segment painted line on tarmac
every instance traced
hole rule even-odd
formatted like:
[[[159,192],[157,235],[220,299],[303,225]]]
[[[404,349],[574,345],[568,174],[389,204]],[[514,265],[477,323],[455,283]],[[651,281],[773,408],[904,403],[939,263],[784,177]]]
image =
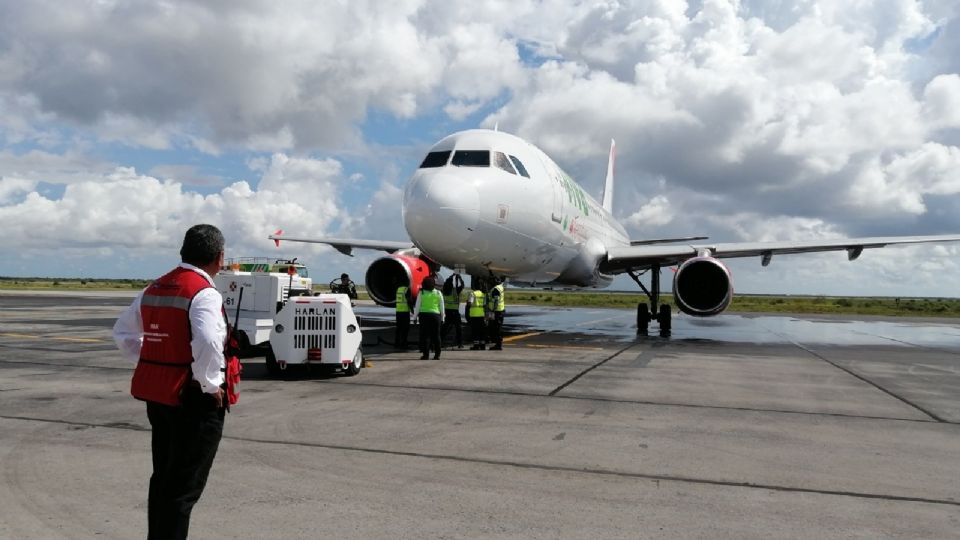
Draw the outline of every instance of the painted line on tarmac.
[[[504,343],[516,341],[530,337],[540,335],[544,332],[530,332],[532,333],[521,334],[508,337],[502,340]]]
[[[47,339],[49,339],[62,341],[77,342],[97,343],[105,341],[103,339],[95,338],[88,338],[68,337],[63,336],[59,337],[52,337]]]
[[[381,455],[430,459],[462,463],[509,467],[530,470],[609,476],[621,478],[648,480],[655,482],[674,482],[688,484],[767,490],[780,492],[849,497],[865,499],[933,504],[960,507],[960,501],[952,500],[844,490],[836,490],[703,478],[675,475],[622,471],[600,468],[563,466],[442,454],[353,446],[304,441],[265,439],[224,435],[222,439],[246,443],[257,443],[270,445],[303,447]],[[0,415],[1,419],[40,422],[65,425],[113,429],[148,433],[150,429],[144,426],[123,422],[99,423]]]
[[[522,347],[531,348],[558,349],[565,349],[588,350],[594,350],[601,351],[606,349],[602,347],[590,347],[586,346],[564,345],[531,344],[526,344]]]
[[[61,336],[45,336],[34,334],[2,333],[0,333],[0,337],[7,337],[27,339],[40,339],[62,341],[77,342],[100,343],[106,341],[99,338],[84,338]]]

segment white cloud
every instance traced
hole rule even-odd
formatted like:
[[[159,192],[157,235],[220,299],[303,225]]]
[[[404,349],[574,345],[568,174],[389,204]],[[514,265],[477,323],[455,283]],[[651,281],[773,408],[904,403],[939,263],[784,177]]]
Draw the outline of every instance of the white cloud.
[[[960,128],[960,75],[954,74],[938,75],[929,82],[924,89],[924,111],[926,120],[932,128]]]
[[[256,190],[245,182],[236,182],[213,194],[203,195],[185,190],[182,183],[137,174],[130,168],[119,168],[94,180],[69,183],[60,198],[50,199],[33,192],[17,203],[0,206],[0,228],[6,232],[0,239],[0,249],[22,248],[28,251],[88,246],[94,248],[123,248],[132,252],[151,253],[176,246],[186,228],[195,223],[208,222],[221,227],[229,240],[231,253],[262,252],[269,244],[265,237],[278,228],[295,229],[320,235],[343,216],[336,187],[344,181],[340,164],[333,160],[314,160],[275,154],[265,166]],[[29,190],[36,180],[11,180],[4,178],[0,183],[0,196]]]
[[[653,227],[665,225],[671,222],[674,218],[674,214],[667,196],[657,195],[651,199],[636,212],[630,215],[624,222],[630,225],[642,229],[645,227]]]
[[[36,181],[27,179],[4,176],[0,178],[0,204],[8,204],[20,196],[33,192],[37,185]]]
[[[890,163],[883,165],[876,160],[862,170],[855,182],[851,185],[848,202],[850,206],[874,210],[882,216],[899,211],[917,215],[924,213],[926,209],[923,199],[925,195],[960,195],[960,148],[949,147],[934,143],[927,143],[914,151],[896,156]]]
[[[29,178],[35,181],[64,184],[79,181],[84,181],[101,176],[114,168],[111,164],[88,157],[75,150],[60,154],[39,150],[33,150],[23,153],[17,153],[5,150],[0,150],[0,176],[7,177],[11,176]]]
[[[374,108],[402,118],[413,118],[439,90],[462,99],[481,101],[498,96],[503,87],[522,80],[518,55],[510,37],[501,33],[495,25],[475,18],[485,6],[472,7],[454,24],[427,29],[414,24],[434,15],[435,5],[418,2],[380,2],[318,3],[306,0],[280,4],[257,1],[202,3],[188,1],[116,3],[64,3],[43,1],[8,6],[0,25],[0,103],[28,100],[37,105],[20,120],[23,130],[43,114],[90,129],[104,140],[125,142],[156,149],[168,148],[186,137],[202,151],[218,151],[224,144],[266,151],[322,147],[340,149],[356,145],[360,137],[355,126]],[[505,4],[499,6],[502,18],[509,18],[510,11]]]

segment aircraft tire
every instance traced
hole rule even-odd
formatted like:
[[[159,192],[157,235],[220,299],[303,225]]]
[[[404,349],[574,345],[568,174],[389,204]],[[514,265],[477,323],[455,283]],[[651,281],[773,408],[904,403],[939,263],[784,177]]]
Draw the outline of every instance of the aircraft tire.
[[[666,336],[670,335],[672,328],[672,318],[670,306],[666,304],[661,304],[659,310],[658,317],[657,317],[660,327],[660,332],[661,336]]]
[[[638,304],[637,313],[637,334],[647,334],[651,318],[648,304],[642,302]]]

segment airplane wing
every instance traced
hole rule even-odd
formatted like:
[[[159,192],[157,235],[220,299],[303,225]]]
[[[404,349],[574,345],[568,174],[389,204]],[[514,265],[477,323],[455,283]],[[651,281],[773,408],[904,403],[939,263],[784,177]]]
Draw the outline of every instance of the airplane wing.
[[[864,249],[885,247],[889,245],[906,244],[954,242],[960,241],[960,235],[938,235],[936,236],[916,236],[852,238],[803,242],[792,241],[774,242],[703,244],[655,246],[641,245],[612,247],[608,249],[606,260],[601,263],[599,271],[610,274],[622,273],[631,270],[643,270],[654,265],[667,266],[679,263],[691,257],[700,255],[718,258],[735,258],[759,256],[764,267],[769,263],[773,255],[846,250],[850,261],[856,259]]]
[[[352,256],[352,250],[355,248],[363,249],[380,250],[390,253],[405,249],[414,248],[413,244],[409,242],[374,240],[354,239],[332,238],[315,238],[295,237],[284,235],[282,229],[267,237],[273,240],[278,247],[281,241],[328,244],[345,255]]]

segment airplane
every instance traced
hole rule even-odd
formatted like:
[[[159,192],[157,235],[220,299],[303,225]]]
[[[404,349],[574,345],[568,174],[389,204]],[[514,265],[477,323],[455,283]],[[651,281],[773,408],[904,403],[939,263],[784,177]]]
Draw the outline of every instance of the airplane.
[[[773,255],[845,250],[850,261],[857,259],[863,250],[897,244],[934,243],[960,241],[960,235],[905,236],[806,241],[716,243],[696,243],[708,238],[703,236],[640,240],[631,240],[622,225],[613,217],[615,144],[612,140],[601,203],[591,197],[543,151],[522,138],[496,129],[471,129],[450,134],[434,144],[408,182],[403,195],[402,218],[411,242],[287,236],[280,230],[269,236],[279,246],[281,240],[327,244],[349,256],[354,248],[386,251],[389,255],[373,261],[364,275],[368,294],[379,305],[394,306],[397,286],[406,285],[416,295],[424,278],[444,267],[468,274],[485,286],[493,277],[520,286],[547,288],[600,288],[608,286],[616,275],[626,273],[640,286],[650,303],[640,302],[637,309],[637,332],[646,335],[651,321],[657,321],[661,335],[669,335],[672,327],[670,305],[659,303],[661,292],[660,269],[675,266],[672,289],[676,307],[682,312],[695,317],[712,317],[726,310],[733,297],[732,275],[721,259],[759,256],[764,267],[770,264]],[[640,279],[645,272],[650,274],[649,289]]]

